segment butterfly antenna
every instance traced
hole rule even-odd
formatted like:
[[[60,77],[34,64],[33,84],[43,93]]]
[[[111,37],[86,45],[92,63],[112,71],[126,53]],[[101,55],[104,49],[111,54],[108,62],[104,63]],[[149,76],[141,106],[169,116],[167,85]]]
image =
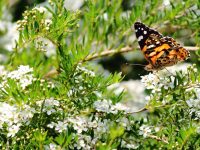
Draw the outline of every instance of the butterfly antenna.
[[[126,65],[133,66],[147,66],[145,65],[139,64],[135,64],[125,63]]]
[[[170,72],[167,68],[164,69],[168,71],[167,72],[173,76],[176,76],[174,74]]]

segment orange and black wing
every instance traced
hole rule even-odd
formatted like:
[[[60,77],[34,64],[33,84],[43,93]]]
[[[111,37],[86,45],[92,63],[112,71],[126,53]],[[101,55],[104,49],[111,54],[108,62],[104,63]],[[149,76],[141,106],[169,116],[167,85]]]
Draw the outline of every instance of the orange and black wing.
[[[157,31],[148,27],[142,23],[138,22],[137,21],[134,25],[137,39],[139,44],[140,48],[142,51],[144,55],[144,56],[149,63],[151,64],[153,68],[155,68],[154,65],[156,60],[154,48],[156,47],[155,43],[161,39],[162,38],[163,38],[162,34],[161,34]]]
[[[136,22],[134,26],[135,26],[136,34],[137,39],[141,49],[145,57],[149,63],[149,65],[145,68],[148,70],[157,70],[165,68],[163,67],[171,66],[175,64],[179,61],[183,61],[187,59],[189,56],[189,52],[178,44],[173,38],[169,37],[164,37],[158,32],[150,28],[139,22]]]

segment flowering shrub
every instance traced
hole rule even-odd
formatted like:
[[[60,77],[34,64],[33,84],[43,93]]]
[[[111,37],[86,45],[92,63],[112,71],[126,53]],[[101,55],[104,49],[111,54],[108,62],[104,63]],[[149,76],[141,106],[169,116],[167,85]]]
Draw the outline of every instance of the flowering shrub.
[[[73,11],[68,9],[64,0],[50,0],[46,7],[38,6],[24,12],[23,19],[17,22],[18,37],[11,53],[11,57],[8,56],[7,65],[0,65],[0,149],[43,149],[47,150],[60,149],[100,149],[98,150],[122,149],[199,149],[200,137],[200,74],[198,68],[195,64],[189,65],[183,69],[166,71],[165,69],[161,71],[152,72],[147,75],[141,76],[138,86],[142,83],[145,88],[145,106],[137,111],[133,111],[132,106],[124,102],[129,95],[127,90],[119,86],[122,77],[121,73],[109,74],[102,73],[100,67],[96,64],[89,63],[91,59],[97,57],[96,53],[100,52],[107,47],[121,47],[120,43],[125,39],[124,34],[131,23],[138,17],[136,8],[126,17],[122,12],[121,7],[121,3],[114,3],[111,5],[110,1],[101,2],[85,1],[83,5],[82,11]],[[142,2],[136,5],[141,7],[145,4]],[[189,6],[189,2],[185,2],[185,7]],[[5,9],[1,4],[1,10]],[[138,87],[133,87],[136,91]],[[149,7],[158,7],[153,5]],[[127,19],[127,23],[123,21]]]

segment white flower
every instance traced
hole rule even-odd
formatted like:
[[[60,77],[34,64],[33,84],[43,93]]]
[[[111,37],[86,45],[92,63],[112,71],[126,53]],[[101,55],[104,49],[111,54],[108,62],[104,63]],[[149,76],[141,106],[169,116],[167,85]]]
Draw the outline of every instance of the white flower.
[[[31,108],[31,107],[27,105],[23,105],[23,107],[18,107],[20,106],[14,105],[12,106],[4,102],[0,103],[0,129],[1,129],[3,124],[5,124],[8,126],[6,127],[8,132],[7,136],[9,137],[13,137],[19,130],[21,125],[25,123],[25,124],[29,124],[30,123],[30,119],[33,117],[33,113],[35,112],[34,108]]]
[[[8,73],[6,77],[9,78],[13,79],[23,88],[21,89],[25,89],[28,85],[32,84],[32,83],[35,79],[34,77],[33,79],[33,74],[29,74],[33,72],[33,68],[31,68],[28,66],[24,66],[20,65],[18,68],[18,70],[14,70],[14,71]]]
[[[194,112],[196,116],[195,120],[199,120],[200,118],[200,89],[199,88],[195,88],[192,90],[194,90],[196,94],[196,98],[191,98],[185,102],[187,103],[187,104],[190,109],[190,114],[192,115]]]
[[[145,87],[148,89],[155,89],[155,88],[158,84],[160,80],[157,75],[151,73],[147,74],[149,75],[141,76],[141,79],[142,77],[141,82],[144,83]]]
[[[79,143],[81,147],[85,147],[85,143],[84,140],[80,140]]]
[[[67,123],[65,122],[58,121],[57,125],[56,123],[55,126],[55,130],[61,133],[62,132],[66,130],[67,130]]]
[[[31,118],[32,118],[35,112],[36,112],[34,108],[33,108],[28,105],[23,105],[23,109],[20,110],[19,113],[20,118],[24,121],[23,122],[27,121]]]
[[[138,147],[139,146],[133,143],[131,143],[132,141],[129,142],[129,144],[126,140],[125,142],[123,139],[121,143],[122,147],[130,149],[137,149]]]
[[[150,127],[146,125],[142,125],[140,128],[139,135],[143,135],[143,137],[147,137],[149,134],[150,132],[151,134],[151,130]]]
[[[104,100],[106,99],[102,100],[103,101],[99,100],[94,102],[94,107],[97,111],[101,112],[105,112],[109,113],[110,112],[111,102],[112,101]]]
[[[51,128],[55,128],[53,127],[57,125],[56,124],[55,122],[51,122],[51,123],[47,125],[47,127]]]
[[[98,91],[94,91],[94,93],[98,98],[102,98],[102,93],[101,93]]]
[[[33,72],[33,68],[28,67],[30,66],[25,66],[21,65],[18,67],[18,72],[22,75],[32,72]]]
[[[73,90],[69,90],[67,93],[67,95],[68,97],[72,96],[73,92]]]
[[[34,79],[32,75],[27,75],[25,76],[19,80],[20,86],[21,84],[22,89],[25,89],[27,86],[32,84],[33,79]]]
[[[56,100],[52,97],[50,98],[45,100],[41,100],[36,102],[37,104],[37,105],[41,106],[43,103],[44,107],[43,105],[43,110],[45,113],[46,111],[48,115],[50,115],[55,112],[58,112],[55,110],[60,110],[59,106],[60,104],[58,100]]]
[[[129,109],[131,108],[129,108],[123,104],[121,103],[117,103],[112,107],[115,109],[120,111],[124,111],[129,112],[130,110]]]
[[[130,110],[130,108],[129,108],[124,105],[120,103],[116,103],[114,106],[110,100],[103,99],[105,100],[101,100],[95,101],[93,105],[95,109],[99,112],[103,112],[108,113],[116,114],[119,112],[117,111],[122,111],[129,112]]]
[[[88,129],[87,124],[88,120],[84,117],[81,117],[77,116],[73,118],[68,118],[68,122],[71,123],[72,123],[74,130],[75,130],[79,133],[83,133],[81,132],[89,130]]]
[[[61,149],[60,146],[57,145],[53,143],[48,144],[50,145],[45,145],[44,148],[46,150],[56,150]]]
[[[58,100],[55,100],[52,96],[50,99],[46,99],[45,102],[45,106],[59,106],[60,104]]]
[[[40,13],[44,13],[46,10],[46,8],[41,6],[37,7],[35,7],[32,9],[33,11],[36,10],[40,12]]]
[[[109,129],[109,121],[106,119],[103,120],[98,122],[98,126],[96,130],[96,134],[102,133],[106,133]]]
[[[198,88],[193,88],[193,89],[195,92],[196,98],[194,98],[196,99],[192,98],[186,101],[186,102],[190,108],[191,107],[192,107],[200,110],[200,89]]]
[[[84,67],[80,66],[77,66],[76,70],[77,69],[79,71],[81,71],[85,73],[86,74],[90,75],[92,77],[96,76],[95,75],[95,73],[94,72],[89,70]]]
[[[33,68],[28,67],[30,66],[25,66],[21,65],[18,67],[18,70],[15,70],[7,74],[7,77],[13,79],[21,79],[19,78],[24,77],[22,76],[28,73],[33,72]]]
[[[45,25],[49,26],[50,25],[52,24],[52,20],[48,19],[45,20]]]
[[[7,137],[14,137],[17,132],[19,131],[20,127],[19,123],[18,125],[12,125],[12,126],[8,128],[8,132]]]
[[[121,118],[116,120],[116,122],[117,122],[124,127],[128,127],[130,123],[129,124],[129,120],[125,117],[123,117]]]
[[[41,48],[39,49],[43,49],[44,54],[48,57],[53,56],[56,54],[56,49],[55,45],[49,40],[41,37],[36,40],[40,41],[37,43],[45,43],[43,45],[39,44],[39,45],[36,46]],[[50,23],[50,19],[49,21],[46,21]]]
[[[159,127],[155,127],[155,130],[154,128],[155,132],[159,132],[161,128]]]
[[[2,125],[4,123],[8,123],[6,124],[11,125],[18,122],[19,120],[19,114],[17,112],[17,108],[8,104],[3,102],[4,103],[0,103],[0,124]],[[0,126],[1,129],[3,127],[1,126]]]

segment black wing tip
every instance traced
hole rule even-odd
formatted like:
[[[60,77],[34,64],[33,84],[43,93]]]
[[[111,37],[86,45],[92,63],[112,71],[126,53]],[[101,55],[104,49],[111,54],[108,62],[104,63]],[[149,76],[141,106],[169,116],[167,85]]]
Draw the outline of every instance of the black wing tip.
[[[134,23],[134,27],[136,28],[140,26],[146,26],[141,22],[138,21]]]
[[[133,24],[137,25],[138,24],[142,24],[142,22],[138,21],[137,21]]]

